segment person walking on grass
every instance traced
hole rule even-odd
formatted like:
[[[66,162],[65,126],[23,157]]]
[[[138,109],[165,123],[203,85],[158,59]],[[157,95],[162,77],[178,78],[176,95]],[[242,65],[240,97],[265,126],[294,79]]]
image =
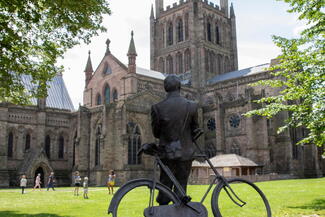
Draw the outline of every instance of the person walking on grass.
[[[78,171],[76,171],[74,177],[74,183],[75,187],[74,192],[74,196],[78,196],[79,194],[79,188],[81,185],[81,179],[80,175]]]
[[[33,191],[37,188],[39,188],[41,192],[41,174],[40,173],[36,176],[35,181],[35,185],[33,189]]]
[[[114,194],[114,190],[115,180],[116,176],[114,170],[111,170],[108,178],[107,185],[108,187],[109,193],[110,195],[112,191],[112,194]]]
[[[54,186],[55,181],[54,172],[51,172],[49,177],[48,180],[47,187],[47,191],[49,191],[49,188],[52,188],[53,191],[55,191]]]
[[[83,194],[84,199],[89,199],[88,196],[88,177],[84,177],[83,188],[84,191]]]
[[[22,175],[22,176],[20,180],[20,186],[22,190],[22,194],[26,193],[24,191],[27,186],[27,180],[25,175]]]

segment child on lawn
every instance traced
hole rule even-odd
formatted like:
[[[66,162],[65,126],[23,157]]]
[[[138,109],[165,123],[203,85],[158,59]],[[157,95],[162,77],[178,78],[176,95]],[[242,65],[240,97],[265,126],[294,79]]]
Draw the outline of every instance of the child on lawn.
[[[84,177],[83,187],[84,193],[83,195],[84,199],[88,199],[88,177]]]

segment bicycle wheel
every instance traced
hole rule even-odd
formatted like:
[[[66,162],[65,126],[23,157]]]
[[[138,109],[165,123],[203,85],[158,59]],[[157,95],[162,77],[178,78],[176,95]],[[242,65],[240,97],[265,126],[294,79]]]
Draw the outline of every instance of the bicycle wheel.
[[[108,213],[113,215],[113,217],[143,217],[143,213],[145,208],[149,206],[150,197],[150,193],[152,186],[153,181],[149,179],[135,179],[137,180],[132,180],[127,183],[120,188],[114,195],[111,201],[109,206]],[[162,191],[165,195],[169,197],[174,204],[180,202],[176,194],[167,187],[159,183],[156,183],[155,193],[155,197],[158,195],[158,191]],[[154,197],[154,205],[157,206],[157,204]]]
[[[215,188],[212,195],[211,205],[213,213],[215,217],[240,217],[244,216],[251,217],[271,217],[271,209],[269,204],[265,196],[261,190],[254,184],[246,180],[238,178],[227,180],[229,184],[233,190],[240,199],[246,203],[243,207],[238,206],[231,200],[226,191],[230,192],[228,187],[226,187],[223,183],[219,183]],[[235,198],[233,194],[230,193],[234,199]],[[237,198],[235,201],[239,202]]]

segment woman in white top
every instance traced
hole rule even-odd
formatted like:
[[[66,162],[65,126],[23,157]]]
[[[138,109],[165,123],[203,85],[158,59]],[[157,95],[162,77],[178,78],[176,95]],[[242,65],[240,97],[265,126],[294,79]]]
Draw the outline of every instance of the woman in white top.
[[[111,191],[113,195],[114,193],[114,188],[116,175],[114,171],[115,170],[111,170],[107,181],[108,191],[109,189],[109,194],[111,194]]]
[[[33,191],[37,188],[39,188],[41,192],[41,174],[39,173],[35,179],[35,187],[34,185]]]
[[[22,177],[20,181],[20,186],[22,190],[22,194],[24,194],[24,191],[27,185],[27,180],[25,175],[22,175]]]
[[[80,175],[78,171],[75,172],[74,181],[75,188],[74,193],[74,195],[77,196],[79,195],[79,188],[81,185],[81,179]]]

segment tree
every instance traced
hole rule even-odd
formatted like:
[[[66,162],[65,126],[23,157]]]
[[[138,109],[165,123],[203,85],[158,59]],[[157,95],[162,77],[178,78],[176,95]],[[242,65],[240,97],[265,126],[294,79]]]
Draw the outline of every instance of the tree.
[[[270,68],[271,72],[274,76],[274,79],[261,81],[256,84],[277,88],[281,90],[278,95],[265,97],[256,102],[262,104],[262,108],[251,111],[245,114],[248,116],[258,115],[270,118],[283,111],[289,112],[289,117],[278,131],[280,133],[291,127],[303,127],[307,129],[308,135],[297,143],[300,144],[312,143],[321,146],[325,144],[325,54],[324,50],[325,22],[324,8],[325,4],[325,0],[281,0],[290,4],[290,13],[296,12],[299,13],[299,19],[307,21],[306,29],[299,35],[299,38],[289,39],[277,36],[273,36],[273,40],[277,46],[281,48],[282,53],[278,58],[280,63]]]
[[[98,35],[97,31],[107,31],[102,25],[103,16],[110,13],[109,4],[104,0],[0,0],[0,88],[0,102],[5,101],[20,104],[28,104],[31,97],[41,97],[46,96],[47,82],[64,69],[60,66],[56,66],[57,59],[62,56],[66,50],[81,42],[89,43],[92,36]],[[31,77],[33,86],[29,91],[26,90],[21,79],[23,74]]]

